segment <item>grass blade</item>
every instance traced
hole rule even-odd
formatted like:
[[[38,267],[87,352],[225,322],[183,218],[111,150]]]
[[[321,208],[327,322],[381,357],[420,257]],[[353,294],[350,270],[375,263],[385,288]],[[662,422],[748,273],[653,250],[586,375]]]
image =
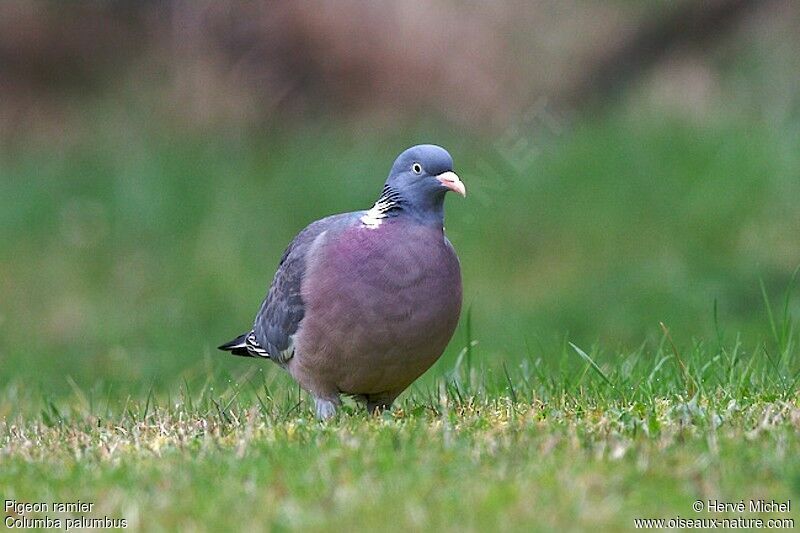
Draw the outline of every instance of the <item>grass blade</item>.
[[[597,374],[609,385],[615,390],[617,390],[614,384],[602,370],[587,353],[580,348],[576,345],[571,342],[568,343],[579,356],[586,361]]]
[[[780,346],[780,339],[774,318],[771,306],[763,280],[763,278],[759,277],[759,282],[763,300],[767,311],[768,319],[771,331],[774,339],[776,343]]]

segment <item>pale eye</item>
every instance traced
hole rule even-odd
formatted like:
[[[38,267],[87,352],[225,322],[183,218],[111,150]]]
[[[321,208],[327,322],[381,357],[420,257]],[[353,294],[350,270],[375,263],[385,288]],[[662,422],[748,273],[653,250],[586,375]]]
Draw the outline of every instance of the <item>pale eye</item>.
[[[412,164],[412,171],[416,174],[421,174],[422,170],[422,167],[420,163],[416,163],[416,162]]]

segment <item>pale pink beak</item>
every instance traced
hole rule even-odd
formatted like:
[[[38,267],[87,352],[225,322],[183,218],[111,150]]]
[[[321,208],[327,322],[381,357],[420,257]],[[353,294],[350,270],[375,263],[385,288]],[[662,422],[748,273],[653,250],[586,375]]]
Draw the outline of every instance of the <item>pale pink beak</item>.
[[[448,171],[436,176],[436,179],[443,185],[450,190],[456,192],[466,198],[466,190],[465,186],[458,176],[453,171]]]

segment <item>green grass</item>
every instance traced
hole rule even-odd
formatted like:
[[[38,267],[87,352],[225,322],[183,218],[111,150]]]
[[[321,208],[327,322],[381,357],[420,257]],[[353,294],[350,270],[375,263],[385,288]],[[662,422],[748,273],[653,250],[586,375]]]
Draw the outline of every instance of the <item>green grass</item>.
[[[541,373],[538,360],[509,369],[508,378],[488,379],[486,373],[462,363],[434,387],[413,390],[392,413],[370,417],[352,405],[328,424],[314,421],[310,403],[291,387],[254,372],[224,390],[177,388],[172,396],[156,394],[122,403],[90,397],[78,389],[70,400],[46,403],[39,416],[11,418],[0,423],[0,494],[22,501],[89,501],[95,503],[94,516],[126,518],[132,526],[150,530],[256,528],[327,530],[332,528],[469,530],[633,529],[633,518],[751,517],[800,519],[797,513],[694,513],[690,506],[695,500],[795,499],[800,495],[800,395],[797,391],[798,354],[794,337],[790,350],[771,359],[762,347],[751,352],[738,344],[717,347],[697,346],[678,357],[667,341],[616,357],[614,363],[600,368],[589,354],[576,347],[577,373]],[[7,390],[3,404],[29,401]]]
[[[510,529],[631,529],[634,517],[696,517],[690,506],[696,499],[745,500],[759,498],[800,501],[800,366],[796,269],[800,261],[800,152],[797,126],[768,124],[727,111],[698,124],[635,108],[570,124],[563,132],[537,136],[538,155],[523,167],[513,164],[496,140],[472,138],[441,126],[381,133],[372,128],[320,126],[281,132],[179,132],[156,128],[134,114],[88,119],[83,132],[54,145],[20,145],[0,155],[0,494],[6,500],[95,502],[94,516],[125,518],[139,529],[216,529],[272,526],[276,529]],[[285,244],[305,224],[326,214],[370,206],[397,151],[417,141],[437,141],[451,149],[470,196],[447,201],[447,230],[462,259],[466,306],[469,310],[441,361],[403,396],[392,413],[370,418],[352,406],[328,425],[314,421],[308,399],[279,369],[262,362],[229,357],[213,348],[250,324]]]
[[[44,383],[46,391],[70,393],[65,374],[84,389],[102,381],[125,394],[166,386],[194,374],[225,373],[243,365],[220,357],[213,348],[250,324],[285,244],[307,223],[324,215],[372,205],[393,156],[404,146],[422,140],[436,140],[450,147],[471,196],[448,200],[447,230],[462,259],[466,302],[473,310],[474,335],[495,372],[534,351],[553,351],[565,337],[582,346],[599,342],[611,351],[660,336],[659,321],[670,326],[678,343],[717,336],[713,310],[716,301],[718,324],[728,338],[739,332],[752,341],[759,340],[766,324],[759,279],[772,299],[780,297],[800,259],[796,229],[800,224],[800,159],[797,132],[734,118],[698,125],[658,116],[633,116],[633,112],[574,124],[562,134],[543,137],[538,157],[523,171],[510,165],[493,140],[468,139],[444,129],[378,136],[355,129],[320,128],[280,135],[259,133],[244,137],[159,131],[135,121],[89,124],[86,136],[54,146],[20,148],[0,155],[0,354],[0,384],[14,378]],[[451,367],[458,350],[450,349],[440,368]],[[788,304],[796,315],[800,309],[796,295]]]

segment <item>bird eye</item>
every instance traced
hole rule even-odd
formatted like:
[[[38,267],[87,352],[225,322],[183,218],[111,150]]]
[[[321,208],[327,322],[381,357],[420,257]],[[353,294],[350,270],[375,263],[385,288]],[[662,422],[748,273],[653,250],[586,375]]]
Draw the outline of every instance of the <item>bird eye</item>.
[[[416,163],[416,162],[412,164],[412,171],[416,174],[420,174],[422,171],[422,167],[420,163]]]

